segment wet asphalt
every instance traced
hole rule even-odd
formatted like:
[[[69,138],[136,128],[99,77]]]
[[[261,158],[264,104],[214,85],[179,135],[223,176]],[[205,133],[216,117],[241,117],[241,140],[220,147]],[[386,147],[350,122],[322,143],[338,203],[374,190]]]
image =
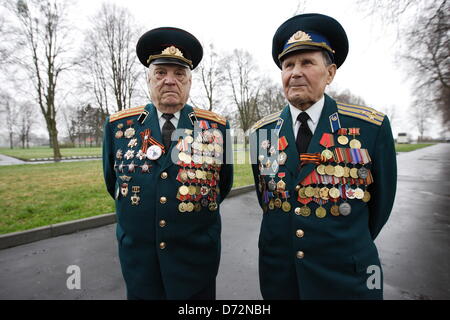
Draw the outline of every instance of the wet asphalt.
[[[448,209],[450,202],[450,144],[438,144],[424,149],[398,155],[398,189],[393,211],[388,222],[376,240],[384,272],[385,299],[419,300],[438,299],[450,299],[450,213]],[[126,295],[117,254],[117,243],[115,237],[115,224],[40,241],[0,251],[0,299],[125,299]],[[262,212],[258,209],[254,191],[226,200],[222,205],[222,254],[217,283],[217,299],[235,299],[258,300],[262,298],[259,290],[257,257],[258,253],[257,242]],[[66,283],[70,275],[66,269],[72,265],[79,266],[81,274],[81,289],[68,290]]]

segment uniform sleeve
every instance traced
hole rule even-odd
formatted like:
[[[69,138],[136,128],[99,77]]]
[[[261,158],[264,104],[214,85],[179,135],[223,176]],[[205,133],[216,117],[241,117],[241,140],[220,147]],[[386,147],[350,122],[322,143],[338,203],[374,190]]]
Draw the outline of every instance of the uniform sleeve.
[[[393,205],[396,191],[397,179],[397,173],[396,154],[394,141],[389,120],[386,115],[379,131],[375,144],[375,154],[371,155],[373,164],[372,171],[374,182],[369,188],[372,197],[368,204],[369,208],[369,227],[372,238],[375,239],[389,218]]]
[[[114,200],[115,195],[114,194],[115,188],[116,176],[114,168],[114,164],[113,141],[113,135],[111,131],[111,127],[109,121],[109,116],[105,122],[104,126],[103,137],[102,155],[103,163],[103,168],[104,178],[107,190]]]
[[[229,123],[227,120],[225,130],[225,137],[223,145],[224,150],[223,157],[224,164],[220,172],[220,204],[224,200],[229,193],[232,187],[233,183],[233,151],[232,144],[233,142],[229,131],[230,127]]]
[[[251,165],[253,174],[255,187],[259,204],[262,209],[262,196],[258,186],[259,184],[259,178],[258,157],[259,145],[258,141],[257,130],[256,130],[251,134],[250,139],[251,161]]]

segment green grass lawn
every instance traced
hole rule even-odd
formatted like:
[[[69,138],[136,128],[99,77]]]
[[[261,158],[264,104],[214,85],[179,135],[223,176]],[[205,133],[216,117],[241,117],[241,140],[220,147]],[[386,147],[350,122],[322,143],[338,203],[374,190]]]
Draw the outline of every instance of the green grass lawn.
[[[28,160],[34,158],[46,158],[53,157],[53,149],[46,147],[31,147],[33,148],[26,149],[16,148],[12,149],[6,148],[0,148],[0,154],[8,155],[9,156],[24,160]],[[100,147],[85,147],[87,148],[82,147],[80,148],[64,148],[60,149],[61,153],[63,157],[80,156],[101,156],[102,151]]]
[[[427,147],[432,145],[434,144],[396,144],[395,147],[397,152],[407,152],[416,150],[422,148]]]

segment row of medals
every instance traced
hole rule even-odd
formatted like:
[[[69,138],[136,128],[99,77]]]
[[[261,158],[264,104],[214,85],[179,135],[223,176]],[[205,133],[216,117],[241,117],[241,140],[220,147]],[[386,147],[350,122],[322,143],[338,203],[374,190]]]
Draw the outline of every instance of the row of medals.
[[[220,178],[219,172],[221,168],[223,148],[220,144],[214,141],[215,138],[222,137],[221,132],[217,129],[212,130],[207,130],[200,132],[195,139],[192,135],[187,135],[184,139],[184,145],[188,146],[188,150],[184,150],[178,153],[178,158],[184,166],[180,168],[179,175],[181,182],[184,184],[178,188],[177,198],[181,201],[177,208],[181,212],[199,212],[203,207],[207,207],[211,211],[217,210],[218,205],[214,197],[221,191],[217,185]],[[196,201],[195,202],[189,201],[185,202],[179,198],[189,195],[195,197],[202,195],[200,202]],[[193,165],[203,164],[201,168],[193,168]],[[201,183],[192,184],[192,179],[196,179]],[[186,134],[192,134],[192,130],[187,130]],[[211,182],[215,182],[216,186],[210,186]],[[207,196],[211,196],[213,200],[209,201]]]

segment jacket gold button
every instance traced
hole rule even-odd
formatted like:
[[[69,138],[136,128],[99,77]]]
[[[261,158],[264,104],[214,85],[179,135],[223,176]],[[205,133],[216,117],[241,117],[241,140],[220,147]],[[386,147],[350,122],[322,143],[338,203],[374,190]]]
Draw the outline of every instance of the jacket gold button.
[[[166,247],[166,243],[165,242],[161,242],[159,245],[160,249],[164,249]]]
[[[304,252],[302,251],[297,251],[297,258],[299,259],[303,259],[304,257]]]
[[[159,223],[160,228],[161,227],[165,227],[166,225],[166,221],[164,220],[160,220]]]
[[[296,215],[300,215],[301,214],[301,210],[300,207],[297,207],[297,209],[296,207],[294,211]]]
[[[304,235],[304,231],[300,229],[299,228],[296,232],[296,236],[299,238],[302,238]]]
[[[165,197],[161,197],[160,199],[160,203],[163,204],[165,204],[167,202],[167,198]]]
[[[168,177],[168,173],[166,172],[162,172],[160,176],[162,179],[166,179]]]

